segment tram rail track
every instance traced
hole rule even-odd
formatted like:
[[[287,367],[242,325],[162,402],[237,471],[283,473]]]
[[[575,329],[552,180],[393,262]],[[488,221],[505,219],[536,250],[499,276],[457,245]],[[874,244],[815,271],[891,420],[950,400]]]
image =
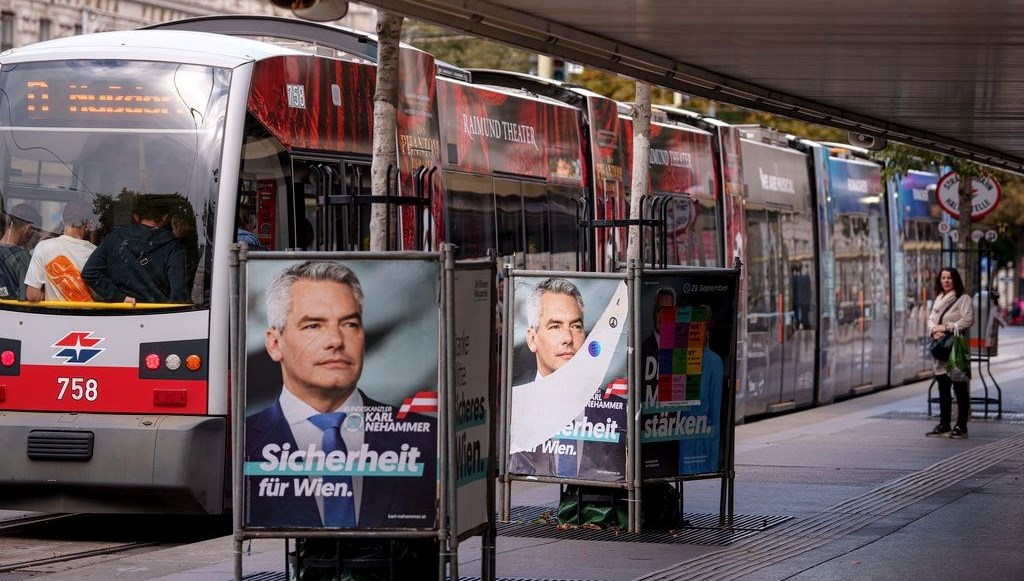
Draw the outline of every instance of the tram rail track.
[[[22,579],[24,575],[68,571],[93,564],[100,560],[110,560],[192,543],[230,533],[223,525],[223,519],[211,520],[201,518],[147,515],[51,514],[34,514],[0,521],[0,579]]]
[[[73,517],[75,515],[62,513],[47,513],[49,514],[32,515],[14,518],[0,521],[0,536],[21,528],[29,527],[35,525]]]
[[[154,542],[135,542],[119,544],[113,546],[81,551],[75,551],[51,557],[25,560],[0,565],[0,573],[4,573],[59,563],[66,563],[88,558],[125,552],[136,549],[165,545],[164,543]]]

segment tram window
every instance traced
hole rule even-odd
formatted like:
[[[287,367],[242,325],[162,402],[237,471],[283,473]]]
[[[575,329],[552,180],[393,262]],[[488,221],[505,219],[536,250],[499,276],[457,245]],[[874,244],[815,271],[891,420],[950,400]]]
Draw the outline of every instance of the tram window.
[[[673,195],[666,202],[666,222],[668,241],[667,245],[668,253],[666,260],[669,264],[688,265],[699,265],[700,263],[696,258],[698,251],[697,245],[698,241],[696,234],[699,230],[697,222],[698,214],[698,208],[696,202],[687,196]],[[652,252],[648,247],[646,256],[656,256],[658,252]],[[650,239],[645,236],[645,241]]]
[[[497,251],[500,256],[508,256],[514,253],[523,252],[524,248],[523,239],[523,204],[520,181],[511,179],[495,178],[494,183],[495,225],[497,237]]]
[[[317,196],[322,185],[320,176],[315,163],[296,160],[293,165],[293,172],[294,196],[289,214],[289,228],[291,232],[289,248],[300,250],[326,250],[325,246],[322,216],[317,213],[321,211],[317,203]]]
[[[493,179],[489,176],[458,173],[450,173],[446,175],[448,203],[447,208],[448,241],[456,246],[456,258],[476,258],[486,256],[489,250],[495,249],[495,224],[493,194]]]
[[[551,247],[547,208],[548,204],[546,184],[534,182],[522,182],[522,190],[525,213],[526,259],[526,268],[531,269],[545,270],[551,267]]]
[[[246,122],[241,168],[242,184],[242,196],[247,190],[253,194],[256,217],[256,235],[262,246],[269,250],[282,250],[293,246],[293,237],[287,216],[289,216],[287,185],[291,173],[290,158],[284,146],[250,115]]]
[[[563,186],[550,186],[548,193],[548,203],[550,238],[551,268],[555,270],[575,270],[577,262],[577,232],[576,219],[577,199],[583,195],[579,189]]]
[[[352,204],[346,208],[339,206],[332,206],[332,226],[334,230],[333,239],[338,241],[337,249],[370,250],[370,221],[372,213],[372,206]],[[371,168],[369,164],[346,163],[343,168],[344,174],[344,190],[338,193],[351,196],[372,194]]]
[[[699,265],[706,266],[725,266],[721,251],[717,212],[715,199],[699,198],[695,201],[698,209],[697,216],[697,260]]]
[[[748,208],[747,212],[748,264],[747,269],[749,312],[749,327],[751,331],[769,331],[770,321],[777,308],[775,297],[778,289],[775,259],[781,253],[772,225],[777,219],[775,214],[759,209]]]
[[[0,83],[0,124],[9,129],[0,142],[0,181],[6,206],[26,202],[40,214],[38,239],[62,235],[65,229],[63,212],[71,201],[85,202],[91,212],[85,239],[103,250],[88,257],[95,257],[89,278],[96,288],[89,289],[94,297],[117,298],[109,289],[117,285],[130,290],[143,302],[204,305],[209,297],[215,215],[221,144],[208,136],[222,136],[230,71],[171,63],[107,60],[100,66],[76,59],[23,64],[6,71]],[[112,115],[99,112],[68,115],[67,102],[85,69],[96,72],[91,84],[134,90],[138,79],[146,79],[148,90],[163,91],[168,101],[165,116]],[[116,243],[110,236],[118,227],[131,229],[143,210],[167,230],[168,264],[177,264],[176,243],[184,250],[184,277],[177,271],[166,272],[168,280],[147,271],[126,275],[129,270],[108,248]],[[31,88],[42,82],[51,89],[42,99],[65,104],[36,110],[19,105],[39,94],[30,94]],[[30,241],[28,250],[35,251],[35,241]],[[87,293],[75,293],[77,298],[87,298]],[[150,286],[143,277],[148,275],[153,279]]]

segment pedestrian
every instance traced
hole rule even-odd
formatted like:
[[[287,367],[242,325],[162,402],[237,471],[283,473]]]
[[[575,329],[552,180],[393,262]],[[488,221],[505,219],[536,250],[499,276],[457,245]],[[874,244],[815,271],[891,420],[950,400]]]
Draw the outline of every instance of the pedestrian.
[[[933,339],[941,339],[945,334],[958,332],[963,335],[968,332],[974,320],[974,312],[970,296],[966,294],[963,282],[959,273],[955,268],[946,267],[939,272],[934,284],[935,298],[928,319],[929,336]],[[936,360],[934,370],[939,393],[940,420],[938,425],[925,435],[932,436],[947,436],[951,438],[967,438],[967,423],[971,413],[969,380],[953,382],[949,374],[948,361]],[[958,411],[956,425],[950,429],[952,400],[951,389],[956,393]]]

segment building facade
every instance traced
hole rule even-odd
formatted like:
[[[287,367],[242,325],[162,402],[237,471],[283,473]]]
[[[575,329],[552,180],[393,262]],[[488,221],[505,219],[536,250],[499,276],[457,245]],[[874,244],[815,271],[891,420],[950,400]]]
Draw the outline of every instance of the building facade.
[[[78,34],[130,29],[178,19],[219,14],[247,14],[292,16],[290,11],[273,6],[269,0],[0,0],[0,51],[46,40]],[[377,20],[373,9],[350,2],[348,15],[335,23],[360,30],[373,31]]]

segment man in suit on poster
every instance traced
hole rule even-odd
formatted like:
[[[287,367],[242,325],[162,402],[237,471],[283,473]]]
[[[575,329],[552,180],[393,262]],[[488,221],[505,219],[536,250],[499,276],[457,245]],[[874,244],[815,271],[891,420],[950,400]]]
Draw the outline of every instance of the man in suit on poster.
[[[269,326],[265,334],[266,351],[281,368],[283,387],[274,403],[246,419],[246,525],[260,527],[388,528],[393,527],[427,528],[434,527],[436,495],[436,420],[416,413],[397,418],[395,407],[372,400],[357,385],[363,370],[365,338],[362,316],[363,287],[351,269],[335,261],[308,261],[283,269],[274,278],[266,292],[266,314]],[[422,476],[408,475],[422,466]],[[345,467],[342,476],[329,470]],[[306,474],[292,475],[296,467]],[[259,467],[259,475],[249,473]]]
[[[593,399],[566,428],[571,432],[572,427],[613,422],[619,435],[619,444],[592,442],[570,437],[552,438],[531,451],[518,452],[509,456],[509,472],[519,474],[613,481],[621,480],[624,473],[626,416],[625,399],[617,395],[605,396],[603,386],[595,395],[598,402],[608,407],[596,407]],[[536,361],[536,379],[552,374],[573,358],[585,341],[583,297],[575,284],[563,278],[549,278],[536,285],[530,294],[527,303],[527,323],[526,342]]]
[[[671,287],[663,286],[656,291],[652,316],[652,331],[641,343],[642,371],[642,406],[651,406],[657,403],[660,371],[661,345],[669,347],[674,339],[670,336],[663,339],[659,336],[663,314],[675,319],[677,301],[675,292]],[[679,446],[678,441],[645,442],[642,447],[644,473],[645,477],[667,477],[679,474]]]

